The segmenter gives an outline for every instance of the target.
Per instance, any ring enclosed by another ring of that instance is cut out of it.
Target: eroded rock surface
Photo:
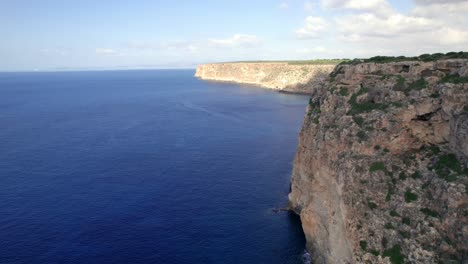
[[[328,76],[330,72],[334,69],[335,65],[297,65],[279,62],[277,63],[222,63],[198,65],[195,76],[205,80],[223,81],[250,84],[277,90],[298,93],[309,93],[313,90],[322,85]]]
[[[371,63],[337,66],[325,83],[314,88],[300,134],[299,143],[295,159],[289,197],[290,207],[300,215],[307,240],[307,246],[317,263],[468,263],[468,234],[467,171],[468,159],[468,59],[451,59],[432,62],[413,61],[381,64]]]

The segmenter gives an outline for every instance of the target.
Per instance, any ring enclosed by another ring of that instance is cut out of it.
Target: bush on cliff
[[[400,245],[394,245],[393,247],[384,251],[383,254],[384,257],[389,257],[392,264],[403,264],[405,259],[401,252],[401,248]]]
[[[452,83],[457,84],[464,83],[468,83],[468,76],[461,76],[457,74],[452,74],[454,75],[447,75],[442,78],[440,82],[443,83]]]

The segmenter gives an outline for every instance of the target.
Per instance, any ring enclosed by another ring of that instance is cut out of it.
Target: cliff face
[[[198,65],[195,76],[207,80],[234,82],[257,85],[267,88],[284,91],[300,93],[309,93],[322,83],[327,77],[330,72],[334,69],[335,65],[294,65],[286,63],[221,63],[217,64],[212,64]]]
[[[300,215],[307,240],[307,245],[316,263],[436,263],[463,263],[467,262],[468,236],[467,170],[468,153],[468,59],[452,59],[432,62],[402,62],[381,64],[369,63],[337,66],[328,81],[313,90],[300,134],[299,143],[294,163],[289,200],[291,208]]]

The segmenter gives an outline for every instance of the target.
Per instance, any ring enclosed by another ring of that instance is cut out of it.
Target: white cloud
[[[105,55],[115,55],[119,53],[114,49],[108,48],[107,48],[96,48],[95,51],[96,54]]]
[[[322,46],[318,46],[316,47],[311,48],[307,48],[297,49],[296,51],[297,53],[306,54],[323,53],[327,51],[327,49]]]
[[[320,37],[322,32],[323,32],[327,29],[328,25],[328,24],[324,19],[320,17],[308,16],[305,20],[305,25],[301,28],[295,31],[296,35],[299,39],[307,39],[316,38]]]
[[[258,46],[261,42],[261,41],[258,37],[254,35],[240,34],[236,34],[232,36],[232,37],[224,39],[209,39],[208,41],[211,46],[225,48],[245,48]]]
[[[304,7],[305,11],[310,12],[314,10],[315,8],[315,3],[314,3],[311,1],[307,1],[304,3]]]
[[[283,9],[288,9],[289,7],[288,3],[286,2],[281,2],[278,6],[278,8]]]
[[[460,3],[467,2],[467,0],[414,0],[412,1],[416,3],[415,4],[421,5],[434,4],[441,4],[456,3]]]
[[[350,0],[320,0],[321,6],[330,17],[325,18],[315,17],[307,17],[305,25],[296,31],[297,38],[306,39],[320,38],[321,46],[294,50],[296,54],[334,56],[362,57],[380,55],[413,55],[427,53],[468,50],[468,1],[450,0],[443,1],[431,0],[412,0],[415,4],[409,10],[404,12],[392,7],[387,0],[370,0],[366,1]],[[336,51],[343,50],[341,55]]]
[[[419,17],[407,16],[400,14],[395,14],[388,17],[381,17],[368,13],[363,13],[365,14],[352,15],[336,18],[336,25],[339,32],[346,36],[353,36],[355,39],[357,36],[366,37],[393,37],[405,34],[410,34],[420,32],[425,32],[440,28],[441,27],[440,23],[427,18]]]
[[[468,31],[464,31],[446,27],[443,28],[435,32],[436,36],[435,35],[436,39],[440,40],[440,43],[444,45],[468,44]]]
[[[321,0],[321,5],[326,8],[345,8],[361,10],[367,10],[376,8],[383,5],[388,5],[388,3],[384,0],[368,0],[364,1],[358,0]]]
[[[422,3],[418,4],[411,10],[411,14],[417,16],[421,16],[431,18],[436,18],[442,20],[446,23],[458,27],[465,27],[465,29],[468,24],[468,16],[466,15],[468,12],[468,1],[460,2],[459,3],[451,1],[440,3],[434,1],[433,3],[423,4]]]
[[[363,12],[369,12],[377,14],[384,16],[394,13],[394,11],[390,4],[385,0],[327,0],[321,0],[321,4],[323,8],[328,9],[337,9],[339,8],[344,9],[348,9]]]

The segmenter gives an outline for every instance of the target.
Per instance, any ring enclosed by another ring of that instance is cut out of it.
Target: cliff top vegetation
[[[442,59],[468,59],[468,52],[459,51],[459,52],[438,53],[430,54],[423,54],[418,56],[412,57],[400,56],[394,57],[396,56],[377,56],[365,59],[342,60],[339,65],[345,65],[350,64],[354,65],[362,63],[389,63],[393,62],[412,61],[420,61],[425,62],[434,61]]]
[[[286,63],[290,65],[334,65],[342,63],[347,61],[351,61],[348,59],[316,59],[312,60],[282,60],[270,61],[266,60],[248,61],[244,61],[224,62],[219,62],[222,63]]]

